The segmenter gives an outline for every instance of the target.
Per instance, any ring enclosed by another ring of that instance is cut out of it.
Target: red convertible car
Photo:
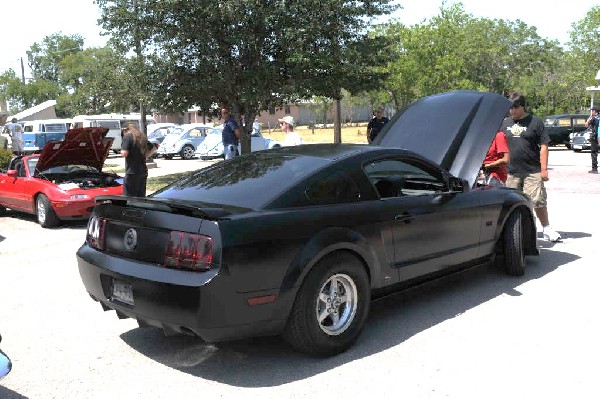
[[[0,169],[0,216],[6,212],[6,208],[37,215],[37,221],[43,227],[54,227],[59,225],[62,220],[88,219],[95,204],[95,198],[99,195],[122,195],[122,179],[119,175],[102,172],[102,167],[111,147],[113,138],[106,138],[107,128],[80,128],[67,131],[64,141],[51,141],[46,144],[41,153],[27,156],[17,156],[11,159],[5,168]]]

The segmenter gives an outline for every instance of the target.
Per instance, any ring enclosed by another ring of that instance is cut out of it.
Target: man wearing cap
[[[598,174],[598,164],[597,160],[598,152],[598,148],[600,144],[600,140],[598,137],[598,128],[600,123],[598,113],[600,110],[600,106],[593,106],[591,109],[591,114],[586,122],[585,127],[591,129],[591,133],[590,140],[591,150],[592,168],[588,173]]]
[[[533,203],[535,213],[543,228],[543,238],[549,241],[556,242],[562,241],[561,235],[550,226],[547,205],[547,195],[544,182],[548,180],[548,146],[550,139],[544,128],[543,121],[536,116],[526,113],[525,108],[526,103],[524,95],[514,92],[508,97],[512,104],[508,116],[504,121],[501,129],[505,134],[507,140],[510,157],[508,165],[508,177],[506,183],[507,187],[521,190],[530,197]]]
[[[294,131],[294,127],[295,123],[294,118],[288,115],[278,120],[280,124],[282,130],[285,134],[285,138],[282,142],[282,146],[294,146],[302,144],[302,138],[299,134]]]
[[[24,148],[24,145],[22,137],[22,126],[17,123],[17,118],[12,118],[11,123],[7,123],[5,126],[11,139],[12,143],[12,151],[17,155],[21,155]]]
[[[241,130],[239,126],[233,117],[232,117],[229,109],[225,107],[221,109],[221,116],[224,120],[222,134],[222,140],[224,148],[224,159],[231,159],[237,155],[238,155],[237,150],[239,142],[239,138],[241,137]]]

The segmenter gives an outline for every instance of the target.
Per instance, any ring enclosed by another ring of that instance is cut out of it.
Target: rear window
[[[283,154],[271,150],[253,153],[227,161],[220,162],[208,168],[195,172],[152,195],[157,198],[165,198],[214,204],[218,204],[257,209],[262,208],[302,179],[325,166],[329,161],[321,158],[288,154]]]

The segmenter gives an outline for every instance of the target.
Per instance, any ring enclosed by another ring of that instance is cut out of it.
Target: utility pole
[[[25,79],[24,68],[23,57],[20,57],[21,74],[22,79],[22,83],[25,84]]]

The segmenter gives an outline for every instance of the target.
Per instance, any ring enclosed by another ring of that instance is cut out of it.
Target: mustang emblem
[[[126,249],[131,252],[136,248],[138,240],[137,236],[137,232],[135,229],[131,228],[126,231],[126,232],[123,240],[125,248]]]

